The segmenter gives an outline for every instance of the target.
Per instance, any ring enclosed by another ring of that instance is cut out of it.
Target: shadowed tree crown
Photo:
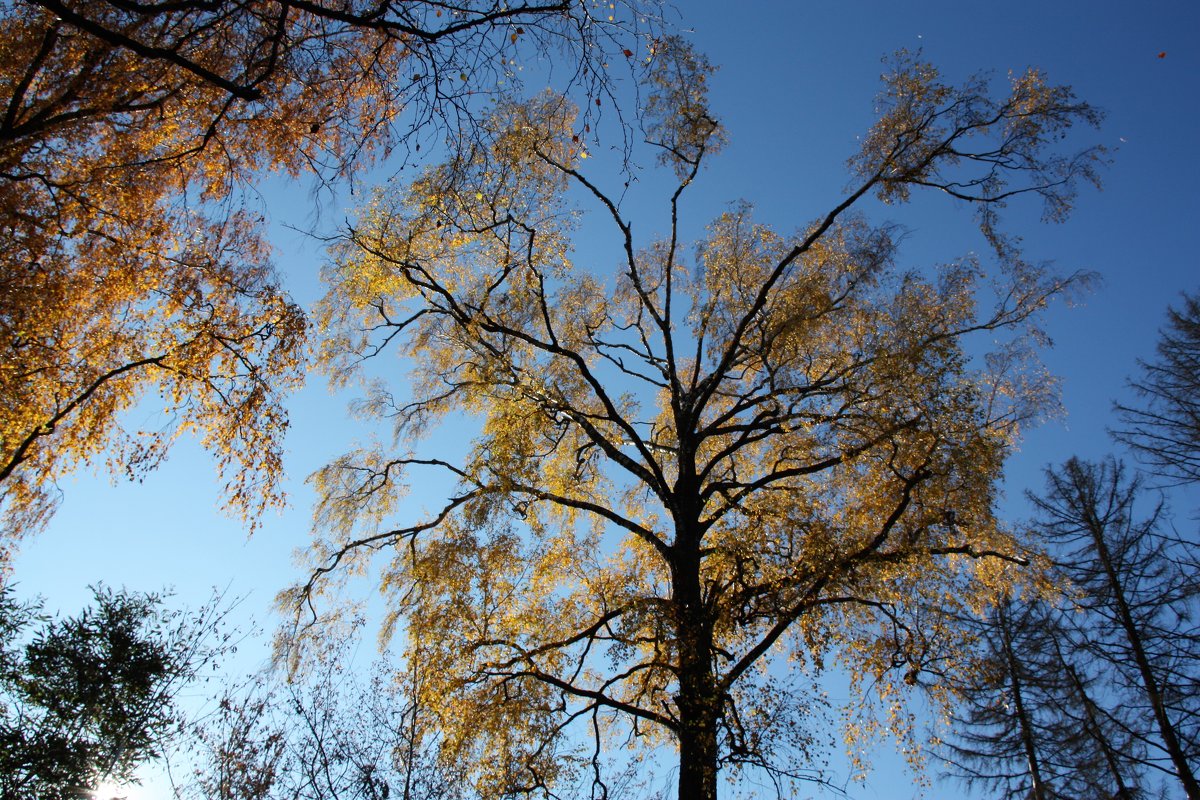
[[[1141,375],[1130,384],[1138,399],[1136,404],[1116,406],[1123,426],[1115,434],[1117,439],[1132,448],[1139,459],[1163,478],[1182,483],[1200,483],[1200,293],[1184,294],[1178,306],[1168,309],[1168,324],[1161,332],[1155,360],[1140,363]]]

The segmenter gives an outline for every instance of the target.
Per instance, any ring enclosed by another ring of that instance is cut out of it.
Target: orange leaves
[[[53,30],[30,14],[25,27],[13,26],[1,34],[8,45],[0,69],[9,75],[32,69],[31,91],[17,97],[7,144],[0,151],[11,176],[1,184],[0,221],[11,234],[11,246],[0,254],[0,273],[6,276],[0,298],[0,398],[0,487],[6,532],[18,536],[44,523],[49,486],[78,463],[106,458],[112,467],[133,474],[153,467],[178,429],[201,430],[230,481],[229,502],[250,514],[278,499],[273,487],[279,472],[277,449],[285,424],[276,394],[294,380],[304,318],[270,281],[270,269],[253,221],[236,216],[213,222],[174,202],[183,186],[192,183],[211,195],[228,192],[231,176],[223,160],[182,155],[193,145],[197,124],[213,111],[213,93],[201,89],[168,103],[169,90],[158,84],[155,71],[120,50],[81,46],[81,34]],[[85,76],[92,103],[113,108],[141,102],[156,113],[129,114],[126,125],[105,125],[105,117],[77,113],[70,95],[55,89],[71,75]],[[122,428],[120,413],[157,391],[164,411],[177,415],[179,426],[144,434]],[[38,40],[55,44],[44,63],[22,61],[22,47]]]
[[[229,502],[241,512],[254,513],[279,498],[272,489],[281,469],[276,453],[286,423],[277,395],[295,380],[304,316],[270,283],[252,227],[235,218],[214,226],[189,214],[173,215],[146,208],[141,227],[128,222],[109,227],[113,239],[85,238],[72,252],[44,254],[27,287],[11,287],[23,308],[20,335],[7,343],[15,352],[0,371],[0,393],[7,401],[0,423],[6,527],[13,532],[32,530],[43,520],[41,491],[79,462],[93,461],[106,452],[109,464],[133,475],[155,466],[178,430],[197,429],[229,480]],[[123,428],[119,414],[155,391],[162,411],[176,416],[180,427],[144,433]],[[166,246],[156,251],[144,240],[132,254],[123,249],[152,231]],[[92,220],[92,227],[105,230],[104,220]],[[55,297],[53,304],[27,301]]]
[[[1012,554],[1018,544],[994,519],[995,485],[1018,428],[1047,398],[1027,381],[1045,384],[1023,347],[1002,348],[990,359],[969,357],[963,340],[978,333],[1020,341],[1033,314],[1066,286],[1011,258],[994,291],[998,306],[982,313],[975,298],[982,269],[969,257],[939,270],[899,272],[892,228],[871,225],[849,209],[874,188],[893,200],[985,150],[956,149],[968,130],[985,139],[1009,124],[1009,154],[1038,156],[1044,137],[1089,114],[1034,72],[1017,77],[1008,99],[991,100],[978,82],[950,90],[930,66],[906,61],[887,79],[886,106],[857,163],[866,179],[816,220],[786,236],[752,220],[749,205],[735,205],[712,224],[696,249],[681,242],[678,199],[723,136],[705,103],[709,64],[680,40],[659,40],[649,80],[648,138],[679,181],[666,202],[673,228],[659,240],[640,241],[641,218],[631,219],[586,158],[574,108],[552,93],[497,107],[476,147],[424,172],[407,193],[380,194],[336,253],[322,318],[333,333],[323,364],[333,372],[394,348],[414,365],[410,381],[375,389],[363,410],[392,422],[399,442],[415,448],[438,421],[469,429],[461,458],[430,457],[452,486],[444,502],[420,521],[369,542],[396,546],[386,584],[415,656],[438,665],[427,691],[453,747],[470,754],[482,781],[499,792],[505,785],[496,764],[516,764],[538,775],[573,720],[595,720],[597,740],[643,741],[643,730],[681,746],[690,729],[720,729],[753,757],[774,758],[776,740],[807,748],[801,724],[811,704],[768,660],[785,655],[800,683],[838,657],[856,681],[880,686],[889,725],[903,737],[908,723],[898,696],[929,664],[958,658],[946,619],[977,604],[1013,576],[981,553]],[[621,255],[617,274],[577,270],[568,258],[575,221],[563,195],[573,185],[596,206]],[[385,527],[365,501],[359,514],[341,514],[332,529],[355,551],[360,527]],[[358,455],[347,468],[379,477],[378,457]],[[347,496],[342,483],[326,481],[324,512]],[[935,186],[960,193],[984,184],[945,182]],[[996,173],[1025,168],[995,162]]]
[[[704,56],[678,37],[668,37],[656,43],[650,75],[651,92],[647,100],[646,113],[651,141],[660,149],[659,162],[671,165],[678,176],[684,177],[696,169],[703,154],[718,152],[723,140],[723,130],[707,106],[707,78],[716,70]]]
[[[395,125],[405,105],[422,106],[415,118],[440,119],[439,102],[457,103],[480,80],[469,54],[522,37],[541,9],[515,15],[488,2],[447,11],[434,2],[383,15],[316,4],[289,11],[267,2],[159,6],[134,11],[126,3],[56,4],[57,16],[29,3],[6,6],[0,40],[0,86],[5,113],[0,125],[0,225],[7,231],[0,259],[0,492],[7,532],[19,534],[45,521],[53,481],[79,463],[107,455],[114,468],[134,471],[152,466],[176,432],[194,430],[210,447],[228,478],[231,504],[249,512],[275,501],[284,418],[280,396],[296,379],[306,321],[276,284],[256,222],[236,216],[246,188],[268,170],[295,176],[315,170],[330,181],[352,173],[405,135]],[[119,415],[144,396],[157,394],[179,425],[145,437],[122,428]],[[460,76],[458,95],[447,99],[410,65],[413,59],[440,74]],[[465,234],[444,242],[433,233],[412,245],[423,252],[461,253],[473,246]],[[366,269],[355,281],[364,294],[396,289],[379,270]],[[460,197],[486,216],[486,199],[502,195],[478,187]],[[412,18],[427,18],[440,36],[427,40],[411,32]],[[447,13],[453,23],[432,23]],[[202,217],[232,211],[227,219]]]
[[[78,464],[105,458],[113,468],[133,474],[152,468],[178,430],[199,430],[228,478],[230,504],[249,515],[277,501],[278,451],[285,423],[278,396],[295,379],[304,317],[271,282],[269,264],[253,221],[237,216],[210,222],[178,201],[188,185],[212,197],[226,196],[241,169],[252,169],[254,160],[234,166],[218,150],[200,151],[196,146],[219,106],[220,93],[200,83],[183,89],[161,64],[147,64],[122,49],[102,46],[34,11],[20,11],[1,35],[0,74],[31,78],[26,92],[13,94],[1,158],[6,167],[0,217],[13,245],[0,254],[0,274],[5,275],[0,301],[0,471],[5,533],[15,536],[43,524],[54,481]],[[145,433],[124,429],[120,413],[154,392],[180,425]],[[47,50],[41,61],[31,51],[39,43]]]

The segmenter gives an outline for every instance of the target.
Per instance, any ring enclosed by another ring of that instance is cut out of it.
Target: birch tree
[[[269,172],[338,182],[395,149],[411,158],[436,127],[470,139],[472,110],[501,84],[516,81],[516,58],[549,54],[582,93],[600,99],[606,86],[602,62],[625,63],[620,48],[632,46],[629,14],[583,2],[499,3],[264,1],[92,2],[44,0],[4,4],[0,20],[0,309],[0,569],[13,542],[44,525],[58,500],[57,480],[83,463],[106,463],[114,473],[137,475],[156,465],[178,432],[194,431],[216,458],[230,507],[252,519],[265,507],[280,503],[281,445],[287,424],[282,398],[300,379],[306,319],[276,278],[261,215],[245,191]],[[153,398],[163,424],[130,430],[122,413],[145,397]]]
[[[675,183],[664,201],[670,226],[661,238],[641,239],[608,175],[590,173],[587,131],[571,104],[552,94],[501,105],[485,130],[486,145],[430,170],[407,190],[379,192],[337,248],[320,317],[325,367],[341,379],[380,353],[398,352],[412,365],[411,384],[375,384],[359,411],[395,425],[397,446],[355,449],[313,476],[319,496],[311,579],[280,598],[298,613],[298,637],[320,612],[320,598],[382,551],[381,585],[410,659],[430,666],[419,700],[443,730],[445,753],[470,765],[476,790],[486,797],[575,786],[578,793],[607,796],[614,745],[675,750],[679,798],[716,798],[721,769],[758,771],[781,785],[822,774],[813,764],[817,676],[835,658],[892,707],[928,665],[952,658],[953,634],[921,609],[983,605],[1027,562],[1022,545],[996,521],[992,508],[1001,465],[1023,426],[1051,401],[1028,344],[1039,310],[1079,280],[1051,275],[1027,263],[999,226],[999,207],[1019,195],[1040,196],[1051,219],[1068,212],[1078,180],[1093,179],[1099,151],[1064,155],[1051,146],[1076,123],[1096,123],[1097,113],[1035,70],[1014,76],[1008,93],[994,98],[982,77],[953,88],[929,65],[902,55],[884,78],[880,118],[850,162],[854,185],[820,216],[785,234],[757,223],[744,203],[717,217],[691,251],[680,233],[681,201],[726,135],[707,105],[708,62],[677,39],[658,42],[647,77],[646,138]],[[993,267],[972,256],[925,272],[897,269],[895,232],[855,211],[871,195],[899,204],[926,187],[975,205],[996,254]],[[577,264],[575,195],[604,220],[622,255],[614,273]],[[438,472],[453,486],[427,518],[400,520],[403,494]],[[473,431],[465,457],[418,449],[438,424]],[[1005,343],[988,357],[968,357],[963,343],[981,331]]]

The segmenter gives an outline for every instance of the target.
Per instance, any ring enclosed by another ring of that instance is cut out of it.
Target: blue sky
[[[1101,130],[1081,132],[1080,143],[1098,142],[1114,150],[1102,192],[1083,190],[1075,213],[1065,225],[1041,226],[1033,206],[1014,205],[1008,217],[1033,261],[1053,261],[1060,270],[1094,269],[1103,281],[1077,308],[1056,308],[1047,320],[1054,347],[1043,355],[1052,372],[1061,377],[1065,415],[1031,432],[1007,470],[1010,506],[1020,514],[1020,491],[1041,486],[1040,466],[1075,454],[1093,458],[1108,451],[1109,411],[1139,357],[1149,357],[1166,308],[1183,291],[1200,289],[1196,241],[1200,228],[1200,5],[1194,2],[967,2],[746,2],[733,14],[729,2],[681,2],[678,23],[720,69],[712,81],[712,106],[729,130],[730,144],[705,172],[682,208],[697,229],[734,199],[751,201],[760,220],[788,231],[836,204],[849,179],[843,164],[871,123],[882,57],[900,48],[918,49],[953,82],[986,69],[1001,83],[1008,71],[1035,65],[1108,113]],[[292,505],[283,515],[269,515],[250,540],[241,524],[213,510],[220,490],[207,457],[191,442],[183,440],[163,467],[136,485],[85,472],[62,483],[63,504],[47,532],[23,545],[14,570],[21,595],[44,594],[50,607],[71,611],[88,601],[87,585],[100,581],[145,591],[175,586],[179,602],[197,605],[214,585],[248,597],[240,609],[270,626],[273,594],[296,577],[290,551],[307,543],[310,496],[302,478],[365,435],[345,418],[346,396],[332,396],[316,374],[293,401],[288,466]],[[873,221],[896,220],[910,229],[900,264],[920,267],[983,248],[967,209],[942,200],[899,209],[870,208]],[[308,227],[312,220],[306,193],[272,184],[264,198],[277,230],[278,263],[295,297],[306,305],[318,297],[322,246],[284,226]],[[849,793],[859,798],[907,798],[915,793],[884,758],[885,772]],[[327,207],[318,224],[335,225],[343,215],[337,201]],[[251,647],[243,668],[250,669],[265,651]],[[149,411],[133,422],[157,426]]]

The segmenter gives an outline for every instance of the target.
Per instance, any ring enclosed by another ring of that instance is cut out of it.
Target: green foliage
[[[176,693],[223,649],[209,644],[212,627],[218,617],[215,602],[194,615],[165,609],[162,596],[95,588],[93,604],[74,616],[60,619],[44,616],[39,602],[20,604],[13,597],[11,587],[0,588],[0,633],[5,644],[0,652],[0,796],[7,800],[55,800],[84,797],[102,781],[128,782],[139,764],[162,756],[163,748],[177,730],[180,717],[175,703]]]

